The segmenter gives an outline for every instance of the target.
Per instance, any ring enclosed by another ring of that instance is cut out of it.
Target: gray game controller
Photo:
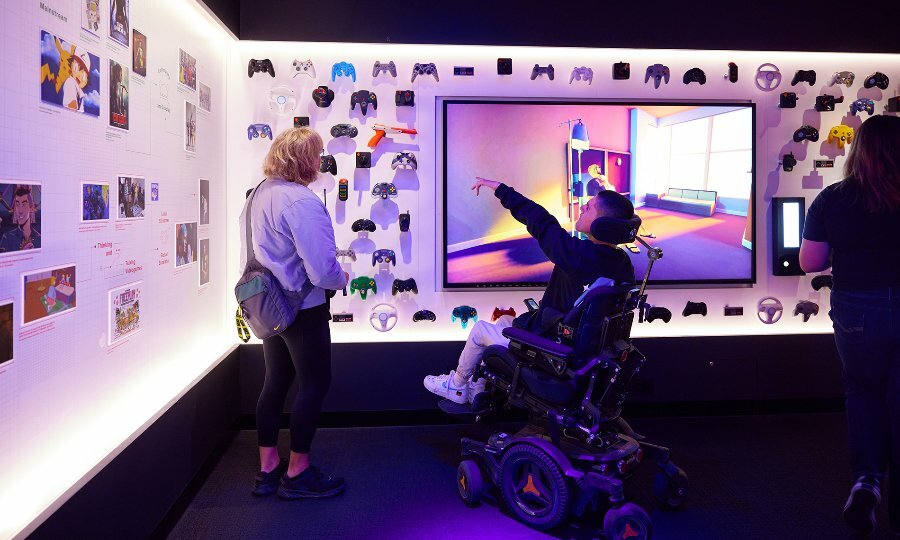
[[[392,60],[386,63],[382,63],[379,61],[375,61],[373,68],[373,78],[378,76],[380,74],[385,72],[390,73],[393,77],[397,76],[395,63]]]
[[[668,84],[670,77],[670,72],[669,67],[658,63],[647,67],[645,75],[645,84],[652,78],[654,79],[654,84],[656,89],[660,87],[660,82],[664,80],[665,84]]]
[[[583,66],[574,68],[570,76],[570,84],[574,81],[587,81],[589,85],[592,84],[593,74],[593,70],[588,67]]]
[[[417,158],[411,151],[401,151],[395,155],[391,163],[391,168],[394,170],[401,168],[417,170]]]
[[[555,71],[552,63],[545,67],[542,67],[537,64],[535,64],[533,68],[531,76],[531,80],[534,80],[538,77],[546,74],[551,81],[554,80],[554,75]]]
[[[413,68],[412,73],[411,82],[415,81],[418,75],[432,75],[437,83],[439,81],[439,77],[436,65],[433,63],[416,63]]]
[[[855,79],[855,73],[848,71],[843,71],[839,72],[835,72],[833,75],[829,86],[833,86],[837,84],[843,84],[847,87],[850,87],[853,83]]]
[[[292,64],[294,71],[293,77],[296,77],[298,75],[305,75],[309,76],[315,80],[316,72],[313,63],[309,59],[302,61],[295,59]]]
[[[357,258],[355,251],[351,248],[346,249],[340,249],[336,250],[335,257],[338,258],[342,258],[346,257],[350,259],[355,262]]]

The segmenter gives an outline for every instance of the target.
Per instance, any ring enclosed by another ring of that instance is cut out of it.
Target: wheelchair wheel
[[[571,499],[567,479],[559,466],[549,454],[531,443],[516,444],[507,450],[500,463],[501,473],[500,489],[504,500],[509,508],[519,520],[538,530],[549,530],[560,524],[568,516]]]
[[[484,491],[484,480],[479,466],[475,461],[467,459],[460,462],[457,471],[457,486],[458,494],[465,503],[469,505],[474,505],[479,502]]]
[[[611,508],[605,515],[603,526],[604,534],[607,540],[647,540],[651,538],[652,532],[652,523],[648,514],[638,505],[631,503],[626,503],[618,507]]]
[[[680,468],[670,462],[661,466],[661,470],[656,474],[653,484],[653,493],[663,509],[676,509],[683,505],[688,492],[689,482],[687,474]]]

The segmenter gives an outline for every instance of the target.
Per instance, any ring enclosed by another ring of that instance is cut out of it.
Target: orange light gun
[[[405,134],[416,135],[418,130],[411,128],[395,127],[377,123],[372,125],[372,129],[376,132],[368,142],[368,147],[375,148],[382,138],[383,139],[387,133],[396,134]]]

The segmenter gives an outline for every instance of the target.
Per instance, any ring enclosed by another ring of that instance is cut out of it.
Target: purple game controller
[[[389,263],[396,267],[396,260],[395,251],[388,249],[379,249],[374,251],[372,257],[372,265],[373,267],[380,263],[388,264]]]
[[[418,75],[432,75],[437,83],[439,81],[439,77],[436,65],[433,63],[416,63],[413,68],[412,73],[411,82],[415,81]]]
[[[645,74],[645,84],[652,78],[654,81],[654,87],[658,90],[661,80],[668,84],[670,77],[670,72],[669,67],[658,63],[647,67]]]
[[[372,188],[371,193],[372,197],[384,199],[393,198],[397,197],[398,193],[396,187],[393,183],[378,183]]]
[[[545,67],[540,66],[537,64],[535,64],[532,71],[531,76],[531,80],[535,80],[538,76],[546,75],[551,81],[554,80],[555,72],[553,65],[551,64]]]
[[[875,105],[873,100],[869,99],[858,99],[851,104],[851,114],[855,116],[857,112],[867,111],[870,117],[874,113],[875,109]]]
[[[392,60],[386,63],[382,63],[379,61],[375,61],[373,68],[373,78],[377,77],[379,74],[387,72],[391,74],[393,77],[397,76],[395,63]]]
[[[257,60],[255,59],[251,59],[248,64],[248,77],[252,78],[254,73],[263,72],[268,72],[274,79],[275,75],[275,71],[272,62],[268,59]]]
[[[341,76],[350,76],[353,82],[357,81],[356,80],[356,73],[354,65],[352,63],[344,62],[340,62],[333,64],[331,75],[332,81],[335,81],[336,77]]]
[[[377,110],[378,106],[377,98],[375,94],[367,90],[358,90],[351,95],[351,110],[355,109],[356,104],[360,105],[361,112],[364,116],[367,112],[368,106],[370,103],[374,109]]]
[[[250,124],[247,129],[248,140],[252,140],[255,138],[267,138],[272,139],[272,132],[271,127],[267,124]]]

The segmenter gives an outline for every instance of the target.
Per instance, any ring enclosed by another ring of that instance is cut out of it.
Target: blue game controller
[[[856,99],[851,105],[851,113],[854,117],[858,112],[866,111],[870,117],[874,113],[875,109],[874,101],[870,99],[863,99]]]
[[[451,322],[455,322],[458,318],[461,322],[461,326],[464,330],[466,328],[469,320],[477,321],[478,319],[477,310],[470,306],[462,305],[454,308],[452,312]]]
[[[372,197],[384,199],[393,198],[397,197],[398,193],[396,187],[393,183],[378,183],[372,188],[371,193]]]
[[[389,263],[396,267],[396,256],[394,251],[389,249],[379,249],[374,251],[372,257],[372,267],[376,266],[376,264],[381,263]]]
[[[252,124],[247,128],[247,132],[248,140],[252,140],[255,138],[265,138],[272,139],[272,132],[271,127],[267,124]]]
[[[356,80],[356,73],[354,65],[352,63],[344,62],[340,62],[333,64],[331,75],[332,81],[335,81],[336,77],[341,76],[350,76],[353,82],[357,81]]]

